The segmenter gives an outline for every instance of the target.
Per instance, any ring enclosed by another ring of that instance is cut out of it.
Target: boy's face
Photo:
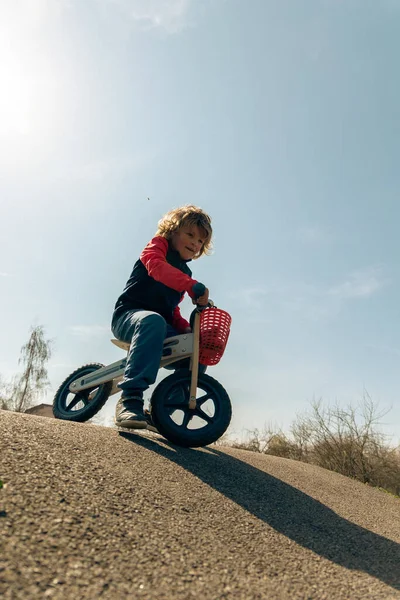
[[[173,233],[171,240],[172,247],[179,252],[181,259],[186,260],[186,261],[194,258],[198,254],[206,240],[206,235],[203,229],[198,227],[197,225],[183,225],[179,230]]]

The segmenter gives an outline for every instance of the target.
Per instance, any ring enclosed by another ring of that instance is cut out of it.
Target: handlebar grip
[[[205,293],[206,287],[205,285],[199,282],[195,283],[192,288],[194,295],[195,293],[195,299],[199,298],[200,297]]]

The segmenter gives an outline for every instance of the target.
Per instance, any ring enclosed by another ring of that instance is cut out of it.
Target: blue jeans
[[[162,355],[164,339],[178,334],[172,326],[167,324],[164,318],[159,313],[140,309],[128,310],[112,320],[111,329],[116,338],[130,344],[124,376],[122,380],[118,385],[127,395],[131,392],[144,391],[155,382]]]
[[[141,309],[134,309],[126,311],[112,320],[111,329],[116,338],[130,344],[123,380],[118,385],[127,396],[133,392],[142,392],[155,382],[161,362],[164,339],[179,334],[172,326],[166,323],[165,319],[158,313]],[[173,363],[174,368],[189,368],[190,358]],[[206,367],[199,364],[199,372],[204,374]]]

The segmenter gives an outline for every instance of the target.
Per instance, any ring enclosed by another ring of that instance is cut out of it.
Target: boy
[[[116,406],[115,422],[119,427],[138,428],[147,428],[147,419],[143,409],[143,392],[155,381],[159,367],[165,338],[181,333],[191,332],[190,324],[180,315],[179,305],[186,291],[195,303],[203,306],[208,303],[209,293],[208,288],[199,299],[194,296],[193,287],[198,282],[194,279],[187,263],[209,252],[211,246],[212,230],[210,217],[201,209],[191,204],[169,211],[159,222],[155,237],[147,244],[135,265],[123,292],[117,301],[112,319],[112,332],[117,338],[130,344],[124,376],[119,385],[123,392]]]

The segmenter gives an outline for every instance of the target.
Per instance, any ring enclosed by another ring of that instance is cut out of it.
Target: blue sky
[[[234,406],[233,433],[273,424],[287,430],[297,414],[306,411],[314,398],[343,405],[360,402],[365,389],[381,409],[392,408],[384,420],[384,431],[400,439],[400,301],[399,237],[400,75],[399,0],[249,0],[84,0],[3,0],[0,9],[0,251],[0,374],[7,379],[17,371],[19,352],[33,324],[43,324],[55,344],[49,371],[53,392],[70,372],[84,362],[112,362],[122,355],[109,341],[112,309],[140,252],[155,231],[158,219],[172,207],[194,202],[211,214],[215,233],[213,255],[193,262],[193,275],[209,287],[213,300],[233,316],[230,343],[222,362],[210,372],[228,389]],[[107,422],[112,416],[116,399],[111,398],[102,413]],[[187,316],[192,306],[186,302],[182,311]]]

